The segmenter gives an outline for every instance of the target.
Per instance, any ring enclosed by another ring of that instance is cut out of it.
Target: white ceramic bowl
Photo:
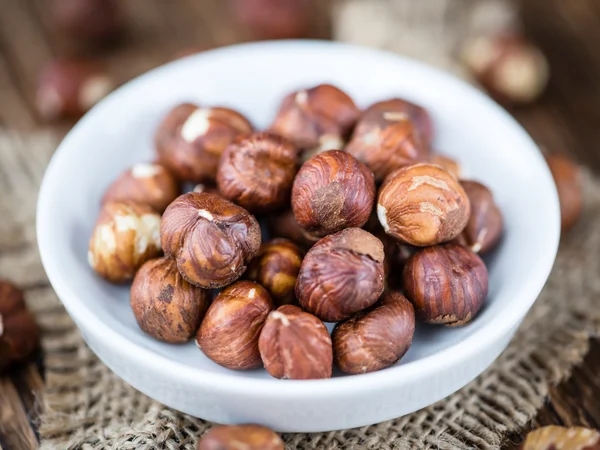
[[[322,431],[361,426],[397,417],[427,406],[458,390],[482,372],[501,353],[540,292],[553,264],[559,238],[559,207],[553,182],[543,159],[532,140],[508,114],[478,91],[445,73],[394,54],[336,43],[286,41],[238,45],[190,57],[151,71],[117,90],[86,115],[65,138],[48,166],[39,197],[37,221],[40,254],[51,283],[92,350],[124,380],[151,397],[182,412],[220,423],[258,422],[282,431]],[[285,381],[271,378],[264,370],[238,372],[225,369],[208,360],[193,343],[177,346],[157,342],[140,331],[130,310],[127,287],[112,286],[95,275],[86,262],[87,246],[99,208],[100,196],[112,180],[132,163],[153,158],[153,132],[164,114],[179,102],[194,101],[204,105],[225,105],[241,110],[261,129],[269,124],[282,97],[289,91],[329,81],[347,91],[363,107],[377,100],[400,96],[424,105],[432,113],[436,127],[435,148],[462,161],[470,176],[489,184],[505,217],[506,231],[502,244],[489,259],[490,285],[488,302],[474,322],[464,328],[418,327],[412,348],[396,366],[371,374],[307,381]]]

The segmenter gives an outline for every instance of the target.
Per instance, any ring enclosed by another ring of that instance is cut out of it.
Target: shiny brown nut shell
[[[39,339],[39,330],[34,318],[28,310],[24,300],[23,292],[11,283],[7,281],[0,280],[0,371],[7,368],[13,363],[17,362],[29,356],[37,348]]]
[[[133,281],[130,294],[130,302],[135,317],[141,329],[153,338],[170,343],[181,343],[189,341],[196,333],[203,317],[209,305],[209,292],[205,290],[192,285],[182,278],[177,269],[175,261],[169,258],[163,257],[147,261],[138,271]]]
[[[460,164],[456,160],[444,155],[436,154],[430,156],[430,161],[432,164],[436,164],[442,167],[447,171],[453,175],[458,179],[462,178],[461,177],[461,169]]]
[[[297,223],[306,231],[309,236],[320,237],[336,232],[349,227],[362,227],[368,220],[372,210],[375,197],[375,184],[373,175],[367,167],[346,152],[334,150],[321,153],[303,164],[297,175],[292,188],[292,209]]]
[[[322,321],[313,315],[294,305],[285,305],[270,313],[262,330],[259,340],[259,349],[263,363],[269,374],[276,378],[285,379],[317,379],[330,378],[332,374],[333,351],[331,338],[327,329]]]
[[[475,181],[461,181],[461,184],[469,198],[471,209],[470,217],[464,230],[457,238],[457,242],[468,247],[472,252],[483,254],[491,250],[497,245],[501,238],[503,230],[503,221],[502,214],[495,202],[491,191],[484,185]]]
[[[229,369],[246,370],[260,367],[262,363],[258,347],[259,336],[268,315],[272,308],[272,302],[268,293],[263,287],[256,283],[249,281],[238,281],[221,291],[210,306],[197,333],[196,340],[198,346],[206,356],[216,363]]]
[[[138,163],[120,175],[110,186],[103,197],[102,202],[103,204],[110,201],[129,201],[148,205],[155,210],[162,213],[166,208],[179,194],[179,189],[177,181],[162,165],[154,163]]]
[[[227,147],[222,155],[218,168],[216,181],[220,194],[225,198],[253,212],[267,212],[289,205],[292,186],[297,171],[298,151],[289,141],[276,135],[263,132],[239,138]]]
[[[403,242],[416,246],[429,246],[452,240],[460,234],[467,224],[471,211],[468,196],[456,178],[439,166],[431,164],[418,164],[400,169],[389,175],[379,190],[377,208],[378,217],[386,233]]]
[[[600,432],[597,430],[581,427],[546,426],[533,431],[529,433],[519,449],[523,450],[600,450]]]
[[[580,217],[583,209],[583,198],[580,169],[568,156],[558,155],[553,155],[547,156],[546,160],[553,176],[557,189],[560,204],[561,220],[561,227],[563,231],[568,231],[576,224]]]
[[[98,218],[89,243],[88,258],[89,265],[101,276],[107,280],[116,283],[120,283],[131,280],[141,265],[145,262],[160,255],[161,251],[160,234],[161,216],[149,206],[131,202],[109,202],[104,204]]]
[[[283,99],[274,121],[270,128],[270,131],[286,138],[293,142],[298,148],[311,151],[338,149],[343,145],[344,138],[348,136],[360,113],[353,101],[347,94],[335,86],[327,84],[322,84],[311,88],[291,93]]]
[[[258,252],[261,242],[261,231],[257,220],[243,208],[232,203],[215,194],[192,192],[179,197],[168,207],[163,216],[160,231],[161,240],[165,255],[176,260],[179,271],[186,280],[197,286],[205,288],[214,288],[226,286],[239,278],[246,269],[248,263]]]
[[[295,292],[301,306],[322,320],[329,322],[335,322],[349,318],[352,314],[367,308],[376,302],[383,290],[384,282],[384,254],[382,242],[367,231],[357,228],[349,228],[323,238],[312,247],[303,260],[298,277]]]
[[[446,244],[421,249],[406,262],[403,275],[404,289],[406,296],[414,305],[417,318],[427,323],[455,326],[463,325],[469,322],[478,314],[486,299],[488,292],[488,274],[485,264],[477,255],[465,247],[457,244]]]
[[[413,305],[403,296],[398,292],[385,292],[381,301],[372,308],[336,325],[332,334],[335,363],[344,373],[357,374],[376,371],[391,366],[400,360],[410,348],[414,334],[415,326],[415,314]]]
[[[168,113],[158,128],[155,135],[155,144],[160,163],[164,164],[176,177],[182,180],[194,182],[209,182],[215,180],[219,160],[226,147],[238,136],[252,133],[252,126],[244,116],[232,109],[220,107],[203,108],[189,103],[185,103],[177,106]]]
[[[285,239],[277,238],[260,245],[261,247],[256,257],[251,261],[245,274],[245,277],[260,284],[268,290],[273,300],[275,306],[297,303],[294,291],[298,275],[304,254],[302,250],[290,241]]]
[[[248,424],[246,425],[233,425],[219,426],[212,428],[201,437],[198,444],[198,450],[285,450],[285,445],[281,438],[271,429],[258,425]]]
[[[121,33],[124,27],[124,16],[120,7],[121,2],[117,0],[52,0],[49,5],[50,20],[54,28],[58,30],[68,41],[72,46],[80,46],[84,44],[88,46],[99,46],[113,42]]]

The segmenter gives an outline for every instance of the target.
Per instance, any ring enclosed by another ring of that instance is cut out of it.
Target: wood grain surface
[[[595,171],[600,171],[600,54],[598,47],[600,40],[600,3],[596,0],[520,0],[525,30],[544,50],[551,62],[552,74],[550,85],[545,95],[536,105],[511,111],[546,151],[570,153]],[[118,82],[122,82],[172,59],[176,52],[192,46],[221,46],[245,40],[249,37],[232,25],[223,0],[179,0],[175,3],[162,0],[130,0],[123,2],[130,20],[122,44],[98,55]],[[0,128],[24,131],[50,127],[60,133],[66,132],[73,123],[69,121],[51,124],[44,123],[33,107],[38,73],[46,62],[65,54],[65,46],[53,33],[48,18],[48,0],[0,0]],[[600,340],[592,340],[590,352],[582,365],[575,369],[570,379],[553,388],[547,402],[530,426],[507,439],[505,449],[516,449],[529,429],[548,424],[580,425],[600,428],[600,345]],[[35,360],[15,368],[0,379],[0,450],[27,450],[37,448],[36,424],[39,411],[37,396],[43,392],[42,372],[39,355]],[[329,32],[327,2],[317,2],[322,13],[316,18],[313,33],[314,37],[327,37]]]

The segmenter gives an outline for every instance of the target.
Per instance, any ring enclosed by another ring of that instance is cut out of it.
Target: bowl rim
[[[547,183],[550,207],[546,223],[550,240],[539,257],[539,265],[534,276],[517,290],[514,296],[522,299],[510,308],[503,308],[493,320],[494,326],[481,327],[460,341],[433,354],[407,363],[370,373],[317,380],[287,380],[251,378],[241,376],[244,372],[218,373],[191,366],[168,358],[130,340],[99,318],[77,295],[54,264],[49,243],[52,239],[47,222],[51,220],[51,190],[55,180],[53,175],[70,143],[71,138],[93,120],[96,113],[117,100],[121,93],[135,88],[138,83],[184,64],[189,60],[265,49],[289,51],[295,48],[328,48],[332,50],[343,48],[355,52],[396,59],[443,79],[445,83],[459,84],[498,112],[521,137],[525,144],[523,151],[535,154],[542,166],[543,158],[536,144],[515,119],[483,93],[447,72],[393,52],[345,43],[317,40],[284,40],[244,43],[205,51],[158,67],[135,78],[108,95],[72,128],[57,148],[46,170],[41,184],[37,206],[37,237],[41,260],[53,289],[77,324],[84,323],[87,331],[101,337],[113,351],[127,357],[141,369],[145,368],[166,377],[192,384],[201,383],[210,385],[212,389],[271,397],[285,396],[295,398],[311,395],[330,397],[342,395],[349,390],[365,392],[375,387],[380,389],[416,380],[430,372],[441,371],[446,367],[460,365],[509,333],[519,323],[536,300],[552,269],[558,248],[560,229],[558,196],[548,167],[539,168],[546,176],[536,182]]]

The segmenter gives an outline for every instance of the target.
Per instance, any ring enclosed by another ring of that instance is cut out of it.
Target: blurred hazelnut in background
[[[555,154],[545,157],[555,182],[558,194],[560,204],[561,220],[561,227],[563,232],[570,230],[577,222],[582,214],[583,206],[583,198],[580,169],[577,164],[568,157],[564,155]]]
[[[275,432],[268,428],[262,426],[250,424],[244,425],[234,425],[216,426],[205,433],[198,442],[197,450],[284,450],[285,446],[284,442]]]

